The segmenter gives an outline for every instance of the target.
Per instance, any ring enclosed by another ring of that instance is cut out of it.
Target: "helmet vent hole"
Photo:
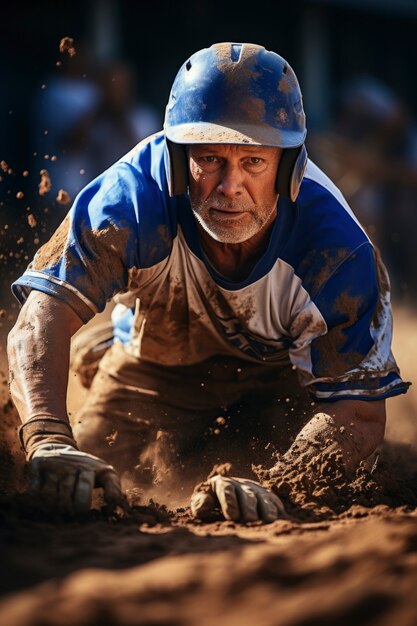
[[[231,58],[232,62],[238,62],[240,59],[241,54],[242,50],[242,44],[231,44]]]
[[[189,71],[191,69],[192,65],[190,60],[188,60],[186,64],[186,70]]]
[[[287,74],[288,68],[288,67],[286,64],[283,69],[283,73],[286,74]]]

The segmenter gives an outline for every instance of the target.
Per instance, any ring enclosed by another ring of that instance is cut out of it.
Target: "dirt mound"
[[[341,458],[334,452],[329,454],[320,453],[304,464],[303,460],[287,466],[279,476],[271,478],[268,471],[260,467],[254,468],[261,482],[277,494],[283,501],[289,513],[295,518],[308,521],[330,519],[346,511],[353,505],[359,505],[365,507],[374,507],[382,504],[393,508],[403,506],[411,509],[417,506],[417,452],[410,446],[385,442],[371,464],[362,462],[352,478],[346,475]]]

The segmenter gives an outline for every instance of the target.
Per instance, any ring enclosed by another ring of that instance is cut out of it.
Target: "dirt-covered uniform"
[[[263,407],[262,413],[275,412],[288,395],[304,397],[303,388],[316,401],[347,399],[375,400],[405,392],[408,385],[401,380],[391,349],[391,320],[389,282],[368,238],[335,185],[310,160],[296,202],[280,197],[267,249],[244,280],[237,282],[219,274],[202,253],[188,195],[169,197],[164,164],[164,137],[161,132],[145,141],[92,182],[79,194],[70,212],[49,243],[40,249],[24,274],[13,285],[14,292],[22,303],[32,288],[65,300],[85,323],[104,308],[107,301],[117,295],[119,302],[115,317],[115,343],[103,359],[99,374],[101,387],[96,383],[81,420],[81,437],[92,440],[94,416],[99,415],[120,432],[127,428],[127,438],[133,423],[149,424],[155,414],[174,416],[205,414],[211,419],[219,415],[220,407],[250,405]]]

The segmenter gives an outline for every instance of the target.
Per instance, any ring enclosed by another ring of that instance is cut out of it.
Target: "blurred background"
[[[413,306],[417,299],[417,257],[415,253],[417,230],[417,55],[416,50],[417,0],[322,0],[266,1],[230,3],[217,0],[162,1],[105,0],[37,1],[2,4],[0,19],[0,85],[0,324],[5,332],[16,317],[17,307],[10,295],[10,284],[23,270],[38,247],[48,239],[70,207],[70,201],[85,184],[131,148],[140,139],[160,129],[171,84],[178,68],[194,51],[218,41],[248,41],[262,44],[287,58],[299,77],[307,113],[309,154],[339,186],[373,240],[380,248],[391,275],[394,302]],[[60,52],[60,43],[65,36],[73,39],[64,50]]]

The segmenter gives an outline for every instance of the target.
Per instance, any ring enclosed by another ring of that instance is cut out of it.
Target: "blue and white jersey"
[[[77,197],[68,215],[49,242],[39,250],[23,275],[13,285],[13,291],[22,303],[32,289],[43,291],[68,303],[85,323],[116,295],[120,303],[116,309],[115,334],[129,353],[145,360],[168,366],[194,364],[216,355],[229,355],[253,362],[296,366],[301,384],[318,400],[336,400],[344,398],[377,399],[405,392],[408,386],[401,379],[391,351],[391,318],[389,285],[385,270],[369,240],[336,186],[310,161],[296,203],[280,197],[267,249],[244,281],[236,282],[218,274],[206,260],[199,243],[197,228],[187,195],[169,197],[164,164],[164,135],[160,133],[145,140],[86,187]]]

